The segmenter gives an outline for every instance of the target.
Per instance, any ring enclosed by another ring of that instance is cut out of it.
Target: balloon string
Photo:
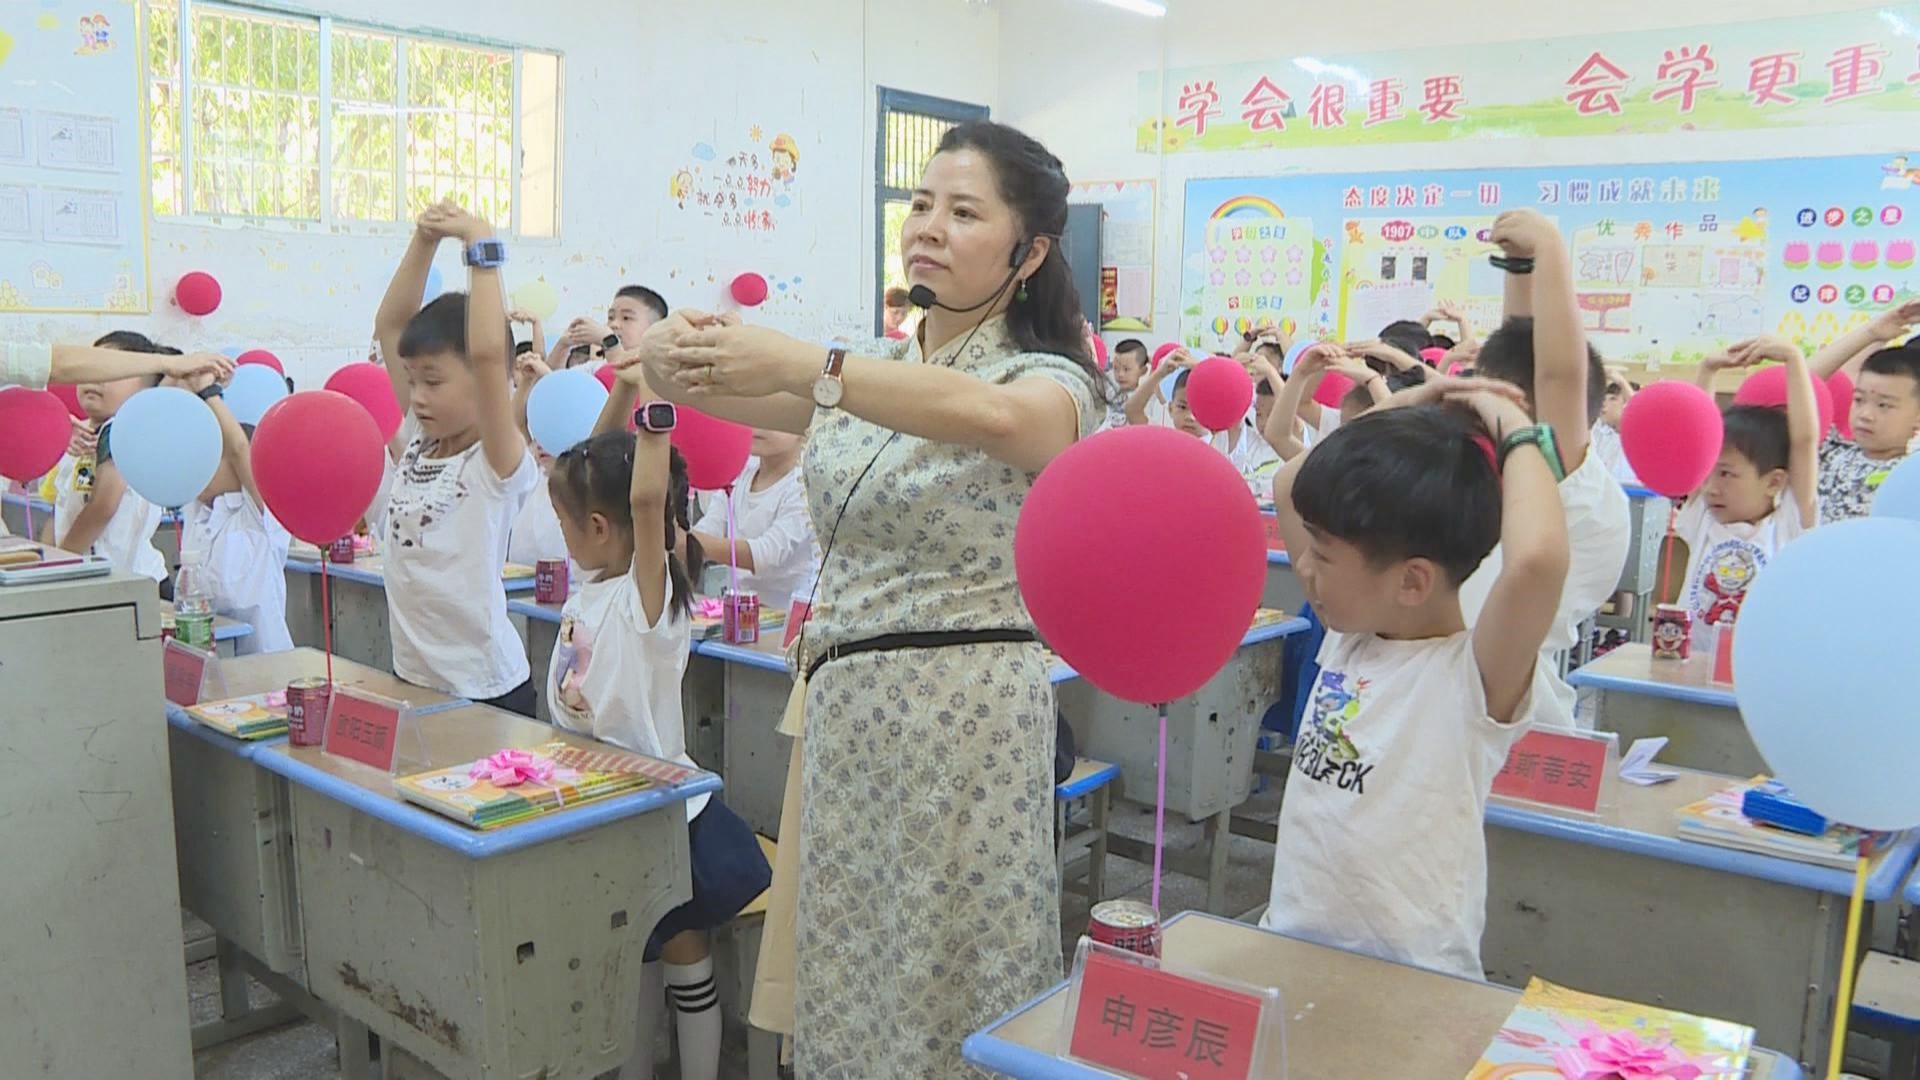
[[[329,561],[327,546],[320,546],[322,599],[323,637],[325,648],[326,676],[330,694],[333,682],[332,659],[332,612],[330,602],[328,565]]]
[[[22,487],[25,518],[25,530],[27,539],[32,542],[37,542],[37,535],[34,530],[33,519],[33,496],[31,492],[26,490],[24,483]],[[59,538],[57,536],[53,539],[58,542]]]
[[[1164,850],[1167,741],[1167,706],[1161,703],[1158,712],[1158,751],[1154,832],[1153,870],[1151,889],[1151,905],[1157,917],[1159,912]]]
[[[725,489],[728,515],[727,519],[730,571],[730,589],[737,595],[738,585],[737,531],[736,527],[733,485],[729,484]]]
[[[1655,601],[1656,605],[1663,602],[1663,598],[1667,596],[1670,584],[1669,575],[1674,550],[1677,540],[1675,529],[1678,505],[1670,500],[1670,513],[1666,536],[1663,541],[1660,572],[1657,578],[1659,589]],[[1674,603],[1680,599],[1675,592]]]

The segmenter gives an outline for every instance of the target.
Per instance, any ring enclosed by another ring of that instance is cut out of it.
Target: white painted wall
[[[652,285],[677,306],[716,307],[733,275],[746,270],[805,280],[804,303],[762,313],[763,320],[811,337],[863,331],[872,321],[874,86],[883,85],[995,105],[998,10],[964,0],[864,0],[860,2],[792,3],[787,0],[549,0],[533,7],[515,0],[304,0],[300,6],[346,19],[463,34],[561,51],[565,57],[562,238],[512,244],[508,285],[543,276],[562,293],[558,330],[573,315],[602,311],[615,288],[630,281]],[[77,341],[114,328],[135,328],[182,348],[264,347],[278,354],[301,387],[316,386],[340,364],[365,355],[374,310],[406,241],[406,230],[362,228],[341,232],[263,224],[223,227],[163,219],[152,224],[151,260],[156,310],[148,317],[0,315],[0,339]],[[800,145],[804,220],[771,236],[721,234],[670,210],[667,182],[697,140],[722,144],[751,122],[793,134]],[[172,282],[194,268],[214,273],[226,288],[222,308],[206,319],[190,319],[169,304]],[[450,244],[438,261],[449,287],[460,287],[463,272]]]
[[[1525,63],[1501,42],[1680,27],[1879,7],[1859,0],[1621,0],[1606,4],[1543,3],[1496,0],[1437,8],[1427,0],[1362,0],[1348,3],[1275,5],[1257,0],[1166,0],[1169,15],[1160,20],[1131,15],[1091,0],[1003,0],[1000,7],[1001,79],[997,116],[1041,139],[1061,158],[1076,181],[1157,177],[1160,183],[1154,338],[1170,341],[1176,333],[1184,185],[1189,178],[1354,171],[1769,158],[1911,150],[1913,131],[1855,126],[1790,131],[1701,132],[1532,140],[1488,139],[1414,145],[1388,144],[1309,150],[1270,150],[1159,155],[1134,150],[1138,72],[1296,56],[1341,56],[1448,45]]]

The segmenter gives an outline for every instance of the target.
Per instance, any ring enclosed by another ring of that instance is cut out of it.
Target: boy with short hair
[[[1854,403],[1850,419],[1854,438],[1849,442],[1836,428],[1828,433],[1820,452],[1819,504],[1821,525],[1868,515],[1880,482],[1909,455],[1914,440],[1920,436],[1920,345],[1911,339],[1902,347],[1886,347],[1920,320],[1920,299],[1914,299],[1881,314],[1864,327],[1834,340],[1808,362],[1814,378],[1825,381],[1856,357],[1865,355],[1855,380]]]
[[[1270,900],[1261,925],[1289,935],[1460,976],[1483,979],[1478,950],[1485,923],[1486,863],[1483,816],[1493,780],[1528,723],[1541,643],[1554,620],[1569,558],[1565,519],[1556,492],[1550,438],[1521,406],[1517,392],[1492,386],[1448,391],[1447,403],[1377,410],[1344,425],[1283,469],[1273,485],[1278,522],[1306,597],[1328,630],[1318,654],[1320,669],[1297,735],[1293,772],[1279,822]],[[1458,589],[1498,541],[1507,555],[1479,620],[1469,630]],[[1443,384],[1437,381],[1419,390],[1434,398]]]
[[[546,362],[553,371],[605,360],[606,338],[617,338],[619,347],[636,348],[644,331],[668,315],[668,305],[659,292],[642,285],[630,284],[619,288],[609,306],[604,324],[587,317],[576,318],[556,342]]]

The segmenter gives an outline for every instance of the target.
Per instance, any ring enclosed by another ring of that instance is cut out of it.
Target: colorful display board
[[[1448,171],[1192,180],[1186,190],[1180,338],[1193,347],[1220,348],[1231,335],[1262,325],[1284,325],[1324,337],[1369,337],[1395,319],[1416,318],[1445,299],[1460,304],[1482,330],[1498,324],[1504,277],[1487,263],[1491,223],[1501,211],[1533,207],[1556,222],[1569,242],[1580,304],[1593,343],[1611,358],[1687,362],[1739,338],[1775,331],[1814,348],[1920,291],[1913,269],[1920,232],[1920,154],[1739,162]]]

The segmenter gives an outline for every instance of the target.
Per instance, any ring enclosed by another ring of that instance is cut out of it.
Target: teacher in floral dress
[[[652,381],[667,396],[741,423],[810,435],[803,468],[811,515],[826,554],[798,663],[805,682],[801,822],[781,839],[799,846],[795,1023],[797,1075],[809,1078],[972,1076],[960,1058],[961,1039],[1061,978],[1058,887],[1052,836],[1054,705],[1047,660],[1016,586],[1013,545],[1017,518],[1036,474],[1104,417],[1103,383],[1088,353],[1082,311],[1059,240],[1066,224],[1068,181],[1058,160],[1030,137],[1003,125],[975,122],[948,131],[914,195],[900,238],[904,272],[926,317],[911,340],[874,343],[851,354],[691,311],[655,326],[640,348]]]

